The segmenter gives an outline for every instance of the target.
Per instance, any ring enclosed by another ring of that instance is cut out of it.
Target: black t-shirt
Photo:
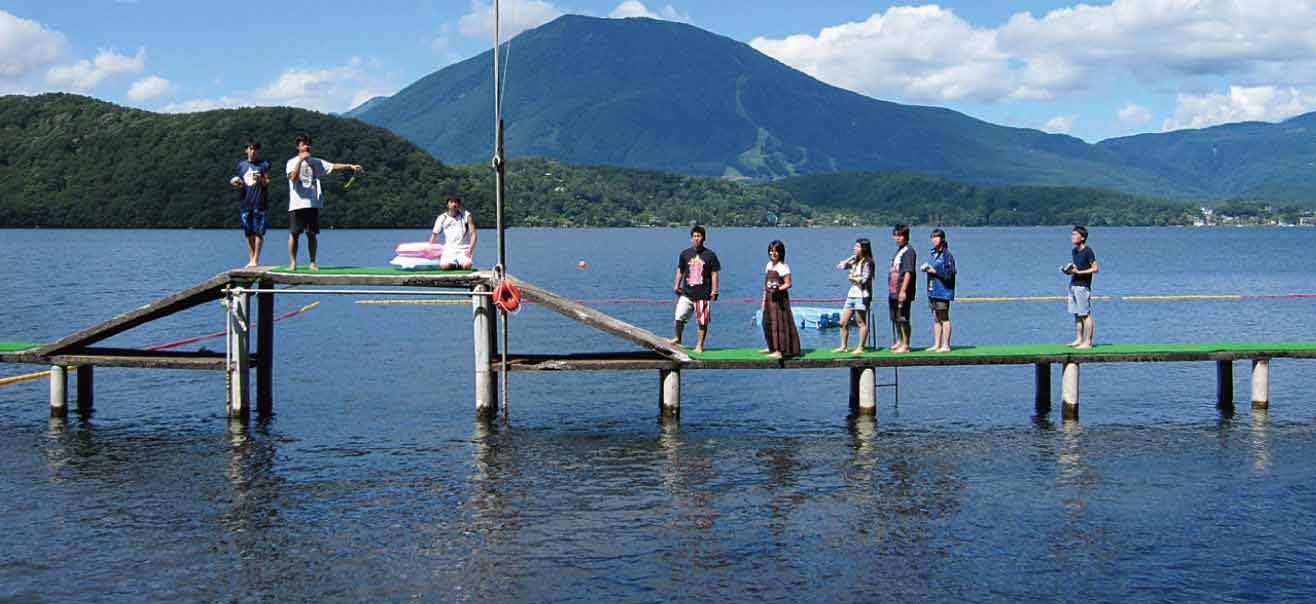
[[[898,299],[900,293],[899,289],[905,273],[909,273],[911,276],[908,283],[905,287],[906,300],[912,302],[915,298],[916,287],[913,275],[916,271],[917,254],[912,246],[907,245],[898,250],[893,258],[890,268],[888,290],[890,299]]]
[[[1091,247],[1085,245],[1081,250],[1076,246],[1072,251],[1072,262],[1077,270],[1082,270],[1090,269],[1096,260],[1095,254]],[[1092,284],[1092,274],[1073,274],[1071,277],[1071,285],[1079,285],[1091,288]]]
[[[680,253],[678,264],[678,268],[682,275],[681,286],[682,294],[692,300],[711,300],[712,288],[712,274],[720,270],[720,264],[716,254],[711,250],[705,247],[698,251],[691,247]]]

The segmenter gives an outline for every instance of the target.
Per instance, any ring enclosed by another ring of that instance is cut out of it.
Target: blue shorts
[[[263,236],[266,231],[266,212],[256,209],[241,211],[240,220],[246,236]]]
[[[843,306],[843,310],[862,311],[868,310],[868,302],[866,298],[862,297],[847,297]]]

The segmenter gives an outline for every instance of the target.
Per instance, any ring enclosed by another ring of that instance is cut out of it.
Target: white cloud
[[[66,53],[67,43],[64,34],[49,29],[37,22],[21,18],[0,9],[0,78],[19,78],[34,70],[42,68],[59,60]]]
[[[133,83],[127,93],[127,97],[132,101],[140,102],[161,96],[171,91],[172,87],[171,82],[166,79],[155,75],[151,75]]]
[[[1228,93],[1210,93],[1202,95],[1180,94],[1174,117],[1164,120],[1162,126],[1165,131],[1187,128],[1200,128],[1232,122],[1245,121],[1278,121],[1316,110],[1316,90],[1301,91],[1292,87],[1283,88],[1272,86],[1246,87],[1231,86]]]
[[[1131,102],[1126,102],[1125,106],[1117,112],[1118,119],[1121,124],[1131,127],[1136,127],[1144,125],[1151,121],[1151,116],[1150,111],[1146,108]]]
[[[644,3],[639,0],[625,0],[620,4],[609,14],[609,18],[619,18],[642,17],[688,23],[694,23],[689,15],[680,13],[670,4],[665,5],[658,13],[651,12]]]
[[[166,112],[192,112],[223,108],[276,105],[297,107],[323,112],[344,112],[376,96],[389,95],[397,90],[389,76],[375,75],[384,72],[382,64],[376,60],[352,56],[344,65],[324,68],[289,68],[282,71],[275,79],[260,87],[253,94],[204,99],[196,99],[167,105],[161,109]]]
[[[1043,130],[1050,133],[1065,134],[1072,132],[1075,123],[1077,119],[1075,115],[1061,115],[1048,120],[1043,127]]]
[[[500,35],[504,41],[524,31],[543,25],[565,13],[553,4],[542,0],[510,0],[500,3]],[[459,19],[458,28],[462,34],[472,37],[492,40],[494,25],[493,6],[478,0],[472,0],[470,12]]]
[[[145,48],[139,48],[135,56],[130,57],[120,54],[112,49],[98,49],[96,56],[91,60],[84,59],[71,65],[61,65],[50,68],[46,75],[46,81],[51,85],[69,87],[81,91],[89,91],[107,79],[130,73],[140,73],[145,68]]]
[[[977,28],[947,9],[934,5],[892,7],[865,20],[824,28],[815,35],[796,35],[781,39],[758,38],[750,42],[756,49],[829,83],[870,95],[933,102],[969,100],[988,103],[1019,100],[1047,100],[1080,93],[1125,76],[1171,89],[1204,77],[1227,77],[1245,86],[1316,86],[1316,37],[1310,25],[1316,22],[1316,2],[1291,0],[1116,0],[1101,6],[1081,4],[1035,16],[1028,12],[1015,14],[1001,28]]]
[[[160,110],[166,113],[187,113],[200,112],[221,109],[254,106],[252,101],[225,96],[217,99],[197,99],[164,105]]]

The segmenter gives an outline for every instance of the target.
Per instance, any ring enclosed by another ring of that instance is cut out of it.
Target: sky
[[[990,122],[1068,134],[1093,142],[1114,137],[1251,120],[1278,121],[1316,109],[1316,0],[1116,0],[1112,2],[953,0],[930,4],[837,0],[504,0],[501,5],[503,38],[569,13],[614,18],[641,16],[684,22],[739,41],[829,84],[893,102],[947,107]],[[393,94],[423,76],[488,50],[492,44],[492,0],[378,0],[366,3],[333,0],[272,4],[153,0],[0,0],[0,94],[77,93],[151,111],[181,112],[240,106],[285,105],[342,113],[373,96]],[[508,84],[515,86],[515,45]]]

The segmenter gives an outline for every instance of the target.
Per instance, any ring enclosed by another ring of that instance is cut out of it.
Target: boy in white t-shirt
[[[473,262],[473,253],[477,240],[477,231],[470,212],[462,210],[460,198],[453,196],[446,199],[447,211],[437,216],[429,241],[432,244],[436,243],[441,234],[443,238],[443,250],[439,262],[440,269],[472,268]]]
[[[334,163],[311,156],[312,139],[309,134],[301,134],[296,139],[298,154],[287,161],[285,170],[289,183],[290,198],[289,203],[289,237],[288,248],[290,259],[289,270],[297,270],[298,237],[304,230],[307,234],[309,265],[310,270],[317,271],[317,236],[320,229],[319,216],[323,203],[320,178],[335,170],[350,169],[359,174],[364,171],[360,164]]]

